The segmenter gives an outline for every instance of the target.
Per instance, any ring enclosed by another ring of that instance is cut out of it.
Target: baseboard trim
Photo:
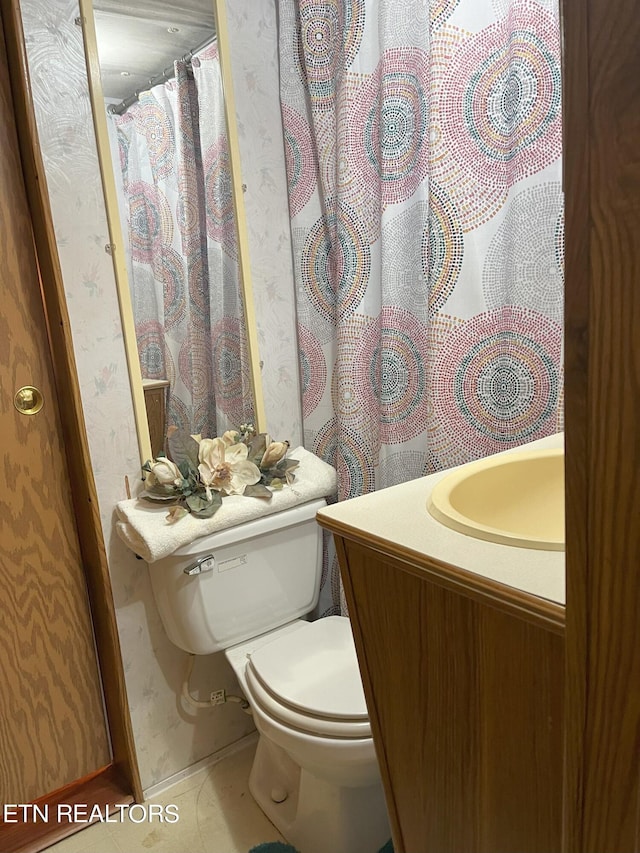
[[[173,774],[166,779],[143,790],[145,800],[157,797],[173,786],[195,775],[199,772],[208,769],[223,760],[257,743],[258,737],[257,732],[253,732],[248,735],[220,750],[207,756],[184,769]]]

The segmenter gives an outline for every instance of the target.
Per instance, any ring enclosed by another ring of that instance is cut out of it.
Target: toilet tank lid
[[[368,716],[350,623],[348,617],[332,616],[305,624],[302,629],[280,637],[256,650],[250,657],[250,666],[265,686],[282,702],[302,712],[330,719],[367,720]]]
[[[171,554],[171,558],[199,555],[219,548],[228,546],[290,526],[314,519],[318,510],[326,507],[326,501],[323,497],[282,510],[267,515],[225,528],[194,540],[189,544],[181,547]],[[264,500],[259,498],[246,498],[247,501],[254,500]]]

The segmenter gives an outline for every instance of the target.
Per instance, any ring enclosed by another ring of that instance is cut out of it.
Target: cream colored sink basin
[[[430,514],[444,525],[473,537],[503,544],[543,550],[565,550],[564,487],[564,452],[562,448],[524,451],[485,458],[461,467],[439,481],[432,491],[427,504]]]

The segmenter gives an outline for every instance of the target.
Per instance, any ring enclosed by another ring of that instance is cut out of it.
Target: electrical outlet
[[[224,689],[219,689],[211,692],[210,697],[210,701],[212,705],[220,705],[226,703],[226,697]]]

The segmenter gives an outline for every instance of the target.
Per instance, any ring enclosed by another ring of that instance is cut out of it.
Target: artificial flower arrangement
[[[294,469],[300,464],[297,460],[286,457],[290,442],[273,442],[265,432],[257,434],[252,424],[243,424],[236,430],[229,430],[220,437],[207,438],[182,432],[176,427],[170,427],[167,434],[169,457],[162,455],[142,465],[146,475],[145,491],[140,496],[146,499],[173,503],[166,520],[172,524],[189,513],[199,518],[208,518],[214,515],[226,495],[240,495],[270,499],[273,493],[294,480]]]

